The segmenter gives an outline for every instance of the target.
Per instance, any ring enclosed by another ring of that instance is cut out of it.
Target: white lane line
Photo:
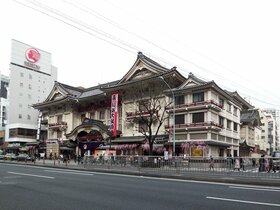
[[[29,176],[42,178],[51,179],[56,179],[54,177],[46,176],[31,174],[20,173],[14,172],[10,172],[8,171],[9,174],[13,174],[25,176]]]
[[[212,197],[208,196],[205,198],[210,199],[216,200],[227,201],[234,202],[243,203],[254,204],[259,205],[274,206],[280,207],[280,204],[272,203],[259,202],[251,201],[242,200],[232,199],[222,198],[216,197]]]
[[[229,186],[229,188],[238,189],[249,190],[264,191],[279,192],[280,192],[280,189],[275,189],[265,188],[261,188],[247,187],[243,187]]]
[[[76,172],[64,171],[54,170],[43,170],[47,172],[58,173],[70,174],[79,175],[92,176],[95,175],[90,173]]]

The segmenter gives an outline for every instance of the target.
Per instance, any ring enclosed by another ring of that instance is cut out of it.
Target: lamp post
[[[172,94],[173,106],[173,156],[175,156],[175,96],[173,91],[170,86],[165,80],[162,76],[158,77],[167,85],[170,90]]]

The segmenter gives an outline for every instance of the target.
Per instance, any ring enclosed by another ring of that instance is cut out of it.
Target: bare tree
[[[167,102],[165,95],[163,94],[163,90],[166,89],[165,84],[158,80],[142,81],[135,84],[125,91],[125,97],[130,99],[133,103],[133,116],[135,116],[133,119],[133,123],[138,132],[144,135],[145,138],[149,145],[149,155],[152,155],[153,149],[154,144],[157,137],[160,129],[168,117],[168,114],[166,113],[167,107],[173,102]]]

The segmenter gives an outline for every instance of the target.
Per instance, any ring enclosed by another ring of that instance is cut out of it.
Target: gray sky
[[[0,1],[0,21],[2,26],[0,44],[0,72],[8,76],[10,58],[11,38],[52,53],[53,64],[58,68],[58,81],[69,85],[88,87],[103,83],[121,79],[133,64],[139,51],[165,66],[170,68],[174,66],[186,77],[190,71],[204,80],[213,80],[223,88],[233,91],[237,90],[242,96],[247,98],[254,106],[280,109],[279,79],[280,61],[280,0],[237,0],[233,1],[223,0],[175,0],[171,1],[163,0],[133,0],[39,0],[35,1],[13,0]]]

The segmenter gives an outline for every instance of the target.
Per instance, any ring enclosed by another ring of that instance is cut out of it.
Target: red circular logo
[[[29,48],[26,52],[25,55],[27,60],[33,63],[37,62],[40,58],[40,54],[38,50],[33,48]]]

